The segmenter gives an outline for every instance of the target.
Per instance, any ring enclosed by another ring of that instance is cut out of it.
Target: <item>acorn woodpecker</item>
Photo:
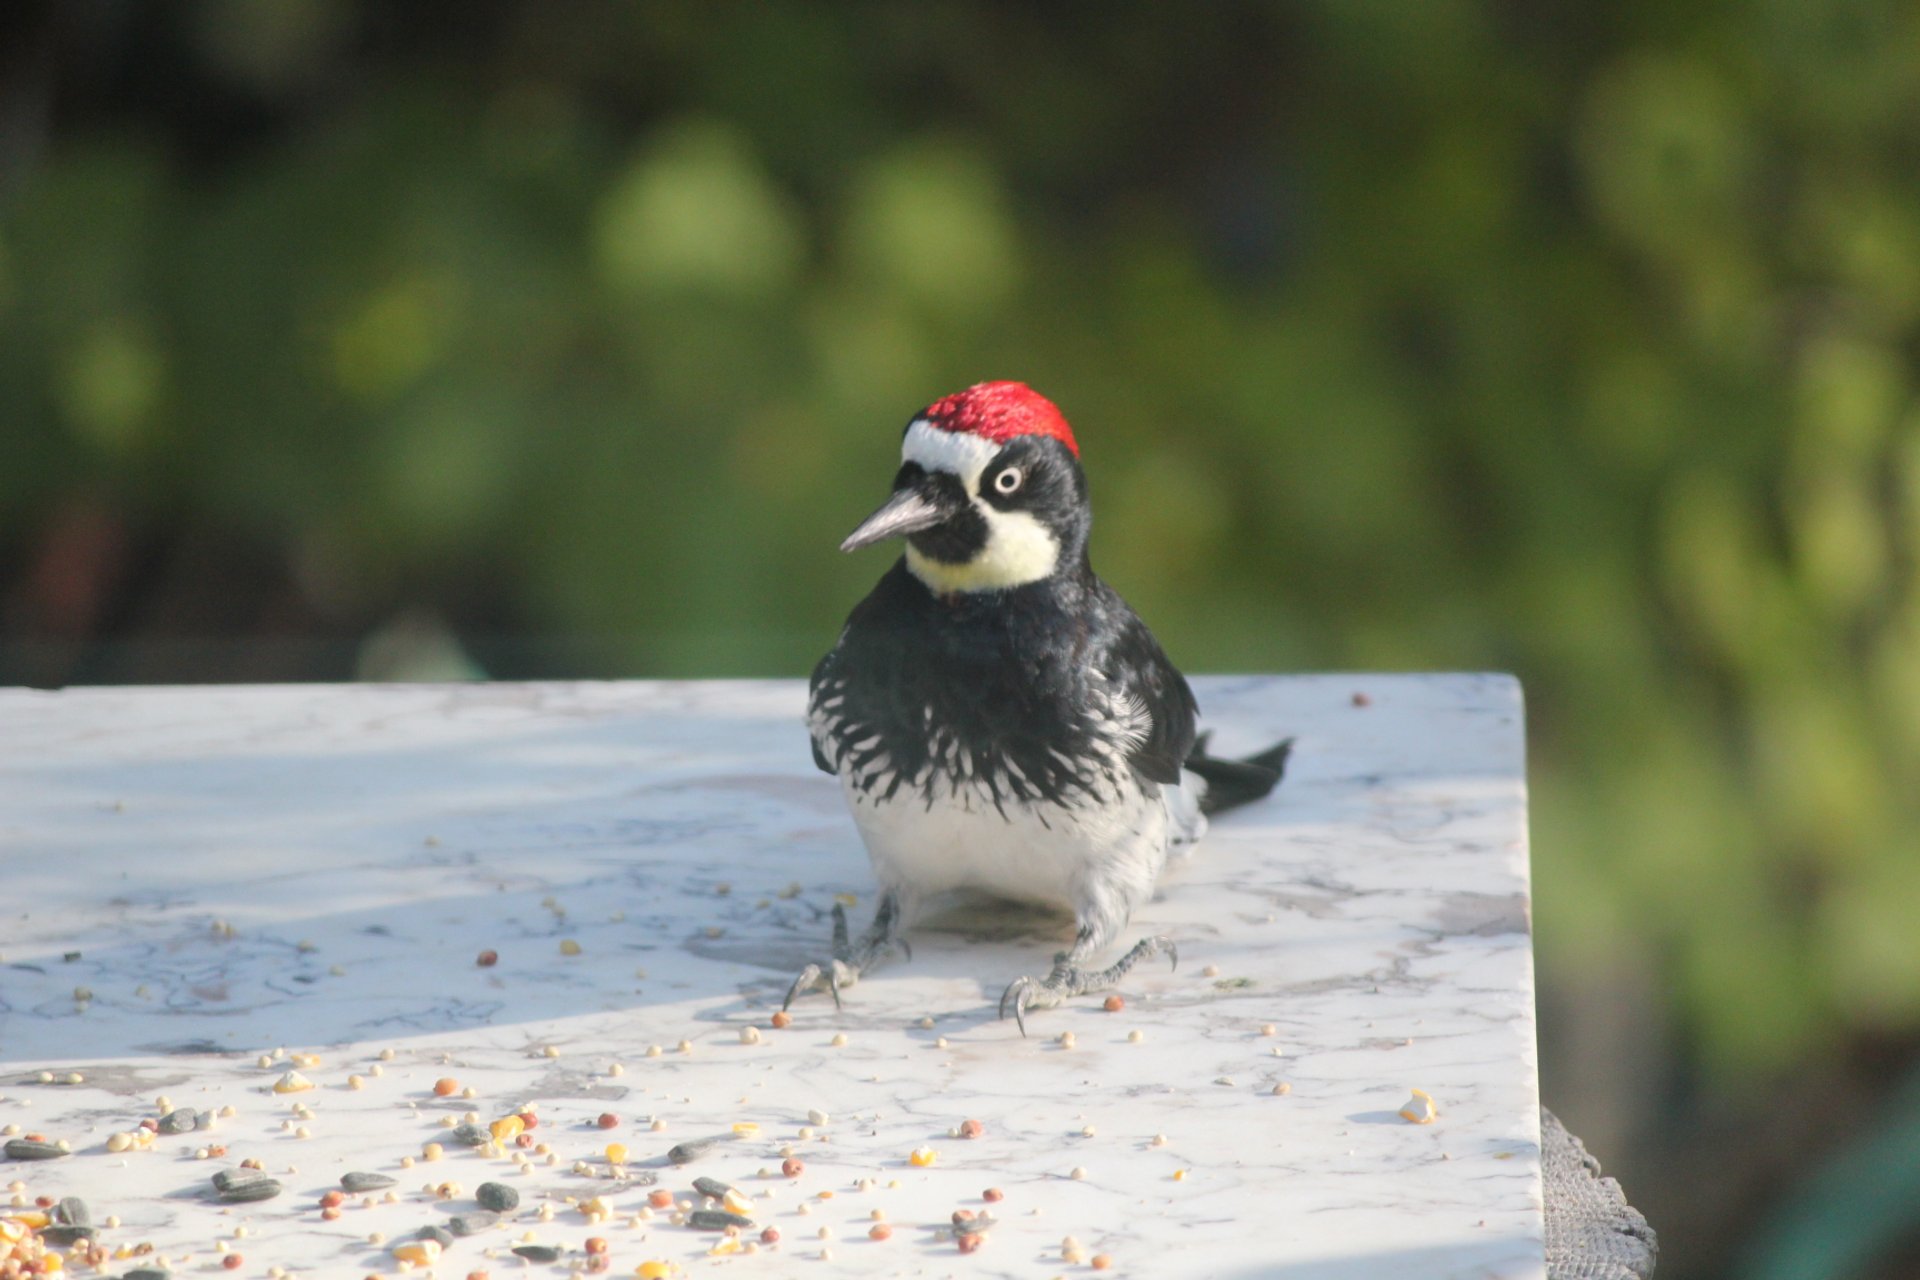
[[[1106,968],[1089,968],[1152,893],[1165,867],[1205,831],[1207,814],[1266,796],[1280,779],[1292,740],[1243,760],[1215,759],[1195,732],[1196,704],[1189,687],[1140,618],[1091,568],[1087,551],[1091,514],[1077,442],[1057,407],[1022,383],[989,381],[935,402],[909,421],[891,497],[840,544],[848,552],[900,535],[906,551],[855,610],[811,678],[808,723],[817,767],[838,777],[881,886],[875,919],[865,935],[850,940],[844,909],[834,908],[832,958],[803,968],[786,995],[824,986],[834,997],[892,951],[927,900],[949,891],[967,891],[1070,910],[1078,928],[1046,978],[1018,977],[999,1001],[1024,1029],[1025,1012],[1115,985],[1137,962],[1163,952],[1178,964],[1172,939],[1148,936]]]

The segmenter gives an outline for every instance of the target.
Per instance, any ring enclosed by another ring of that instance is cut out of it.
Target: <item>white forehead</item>
[[[960,477],[971,488],[987,464],[1000,450],[995,444],[972,434],[943,430],[922,419],[916,419],[908,428],[902,444],[902,461],[918,464],[929,471],[943,471]]]

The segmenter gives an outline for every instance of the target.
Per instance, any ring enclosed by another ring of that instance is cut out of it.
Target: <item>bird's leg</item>
[[[819,987],[827,989],[839,1008],[841,990],[855,984],[865,970],[900,948],[911,960],[911,948],[902,934],[906,917],[899,895],[888,889],[882,894],[871,926],[857,942],[851,942],[845,908],[836,902],[833,911],[833,941],[831,958],[823,964],[811,963],[803,968],[790,987],[782,1006],[784,1011],[799,993]]]
[[[1115,987],[1137,963],[1165,952],[1177,968],[1178,956],[1174,942],[1166,936],[1151,936],[1140,941],[1115,963],[1097,971],[1082,967],[1085,960],[1103,950],[1126,918],[1102,914],[1081,923],[1072,949],[1055,954],[1053,971],[1042,981],[1023,975],[1008,986],[1000,1000],[1000,1015],[1003,1019],[1011,1011],[1025,1036],[1024,1013],[1030,1009],[1055,1007],[1067,998]]]

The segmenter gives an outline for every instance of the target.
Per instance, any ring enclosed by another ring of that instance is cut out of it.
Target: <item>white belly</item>
[[[1080,912],[1094,903],[1119,911],[1122,919],[1150,896],[1165,865],[1171,841],[1191,837],[1168,804],[1179,801],[1181,788],[1161,788],[1159,795],[1148,796],[1129,777],[1106,803],[1069,806],[1004,799],[997,809],[985,787],[967,784],[954,788],[937,785],[931,804],[925,794],[904,786],[892,800],[880,800],[843,778],[845,796],[881,883],[911,900],[953,890],[968,890]]]

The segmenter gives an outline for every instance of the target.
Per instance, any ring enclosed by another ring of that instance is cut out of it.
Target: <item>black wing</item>
[[[809,680],[809,736],[813,760],[819,770],[833,776],[837,771],[822,750],[819,738],[812,729],[812,710],[815,699],[819,697],[821,684],[827,678],[840,655],[841,645],[839,641],[816,665]]]
[[[1197,706],[1187,681],[1169,660],[1145,624],[1124,605],[1119,607],[1126,612],[1106,667],[1116,692],[1146,713],[1150,721],[1146,737],[1129,755],[1129,764],[1139,777],[1165,784],[1177,784],[1194,740]]]

